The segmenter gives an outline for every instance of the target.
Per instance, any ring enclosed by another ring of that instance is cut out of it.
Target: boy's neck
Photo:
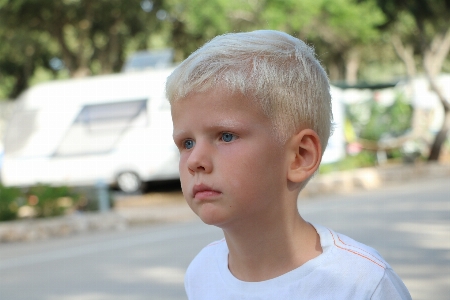
[[[266,219],[262,222],[254,222],[255,226],[245,226],[235,230],[223,229],[229,250],[228,265],[230,271],[237,278],[243,281],[253,282],[271,279],[282,275],[299,267],[308,261],[318,256],[322,253],[319,236],[313,226],[302,219],[297,211],[289,216],[279,217],[272,221]]]

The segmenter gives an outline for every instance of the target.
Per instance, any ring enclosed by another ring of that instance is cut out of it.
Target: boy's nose
[[[212,170],[211,154],[211,150],[209,146],[202,143],[197,142],[192,151],[187,161],[187,165],[189,172],[193,175],[199,172],[210,173]]]

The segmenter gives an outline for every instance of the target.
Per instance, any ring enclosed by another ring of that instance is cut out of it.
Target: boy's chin
[[[213,205],[204,204],[203,206],[194,212],[199,216],[199,217],[205,224],[210,225],[216,226],[221,228],[229,221],[227,217],[219,212],[218,212],[216,208],[212,207],[208,207],[206,206],[211,206]]]
[[[226,223],[226,221],[222,219],[218,218],[216,218],[209,216],[200,216],[199,214],[199,216],[203,223],[221,228],[222,228],[224,223]]]

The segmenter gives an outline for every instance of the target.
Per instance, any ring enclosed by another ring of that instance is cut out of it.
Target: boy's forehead
[[[221,86],[217,86],[204,91],[203,90],[199,91],[194,90],[187,94],[186,96],[178,98],[172,101],[171,104],[172,109],[179,106],[183,106],[190,105],[191,102],[202,103],[208,108],[212,108],[215,106],[219,105],[223,108],[230,107],[235,107],[237,103],[244,109],[250,106],[254,109],[261,110],[262,112],[262,109],[257,101],[252,97],[244,94],[239,91],[233,91],[225,87]]]
[[[206,117],[210,114],[220,117],[229,115],[231,112],[239,114],[241,111],[243,115],[254,115],[266,119],[267,117],[258,103],[254,100],[239,92],[234,92],[222,87],[214,89],[210,89],[206,91],[198,92],[190,92],[187,96],[177,99],[171,103],[172,117],[175,118],[182,116],[193,107],[202,112],[204,117]]]
[[[219,90],[212,89],[205,92],[200,92],[192,93],[171,103],[172,119],[174,126],[174,135],[183,135],[189,130],[187,127],[200,125],[212,128],[228,128],[229,130],[255,127],[267,128],[266,133],[272,135],[276,140],[280,140],[280,133],[276,127],[273,119],[266,114],[257,100],[246,96],[238,92],[231,92],[228,90],[219,89]]]

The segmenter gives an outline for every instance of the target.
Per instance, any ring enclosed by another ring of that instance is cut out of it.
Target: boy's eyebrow
[[[208,128],[212,129],[219,128],[235,128],[240,127],[244,125],[243,122],[237,120],[229,119],[223,119],[225,120],[220,120],[212,125],[207,127]]]

